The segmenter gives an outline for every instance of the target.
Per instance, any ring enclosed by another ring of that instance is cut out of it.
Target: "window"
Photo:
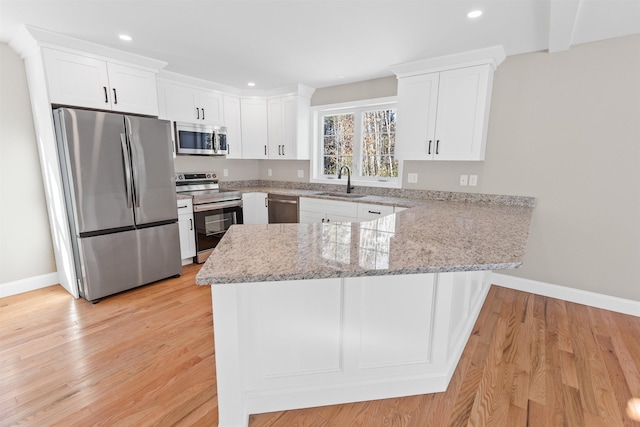
[[[313,160],[314,170],[312,170],[314,181],[319,182],[336,178],[341,168],[346,165],[351,169],[352,181],[365,181],[364,185],[378,185],[385,182],[389,186],[399,186],[399,162],[394,158],[396,123],[395,103],[387,99],[382,102],[371,101],[348,105],[328,106],[315,109],[315,117],[317,129]]]

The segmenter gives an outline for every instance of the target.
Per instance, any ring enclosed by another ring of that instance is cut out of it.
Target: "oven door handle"
[[[215,210],[234,207],[242,207],[242,201],[228,201],[230,202],[225,202],[207,203],[203,204],[193,205],[193,211],[196,212],[210,211]]]

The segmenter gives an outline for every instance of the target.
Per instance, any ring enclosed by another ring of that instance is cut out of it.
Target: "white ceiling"
[[[563,51],[572,45],[640,33],[640,0],[395,0],[375,1],[293,0],[283,1],[261,0],[205,1],[183,0],[0,0],[0,41],[8,43],[21,23],[29,25],[168,62],[167,70],[244,89],[248,81],[256,82],[256,89],[271,89],[298,82],[317,88],[392,75],[390,65],[502,44],[508,55],[544,50]],[[465,15],[474,8],[484,11],[480,18],[472,20]],[[124,42],[117,38],[122,32],[133,36],[133,42]]]

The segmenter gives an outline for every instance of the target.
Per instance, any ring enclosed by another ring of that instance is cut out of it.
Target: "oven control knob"
[[[179,176],[178,174],[178,180],[182,180],[184,179],[184,175],[180,174]]]
[[[207,178],[211,178],[211,174],[209,172],[207,175]]]

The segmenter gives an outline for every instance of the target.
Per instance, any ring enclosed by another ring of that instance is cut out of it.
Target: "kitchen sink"
[[[360,194],[348,193],[328,192],[319,192],[321,193],[316,193],[313,195],[322,196],[336,197],[345,198],[359,198],[364,197],[367,195]]]

